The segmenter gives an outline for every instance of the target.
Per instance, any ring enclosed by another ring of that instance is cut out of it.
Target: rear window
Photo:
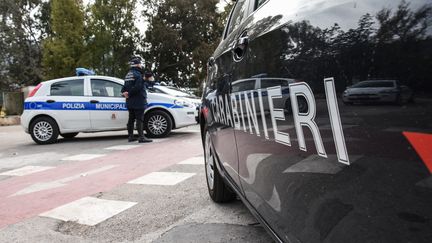
[[[53,96],[84,96],[84,80],[80,79],[81,80],[74,80],[62,81],[55,83],[51,84],[50,94]]]

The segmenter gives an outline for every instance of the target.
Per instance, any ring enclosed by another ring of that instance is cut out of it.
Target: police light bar
[[[95,75],[95,72],[92,70],[91,70],[84,68],[76,68],[76,75],[79,76]]]

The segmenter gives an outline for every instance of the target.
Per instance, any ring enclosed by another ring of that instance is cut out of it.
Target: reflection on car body
[[[381,1],[365,0],[353,2],[338,0],[287,1],[283,0],[262,1],[237,0],[230,15],[221,41],[208,64],[208,75],[204,89],[200,121],[205,158],[207,183],[210,196],[215,202],[226,202],[238,195],[276,241],[288,242],[429,242],[432,238],[431,222],[432,214],[432,162],[428,156],[432,142],[432,69],[430,69],[432,52],[431,4],[428,0],[396,1]],[[386,105],[374,106],[346,106],[341,104],[358,91],[354,85],[345,92],[346,87],[358,80],[371,81],[370,77],[393,77],[373,81],[375,85],[393,87],[380,87],[368,92],[368,98],[378,94],[381,101],[404,103],[416,92],[416,103],[408,103],[403,106]],[[262,80],[268,80],[268,85],[262,86]]]
[[[402,85],[401,86],[397,80],[369,80],[365,81],[362,81],[354,85],[350,86],[343,92],[342,99],[345,104],[351,104],[355,102],[379,102],[390,103],[403,104],[409,101],[413,101],[413,93],[411,89],[406,86]]]

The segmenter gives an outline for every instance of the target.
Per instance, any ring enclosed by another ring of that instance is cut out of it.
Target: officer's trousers
[[[136,120],[136,127],[138,132],[139,138],[143,138],[144,136],[143,132],[144,114],[145,109],[129,109],[129,117],[127,125],[128,133],[129,137],[133,137],[134,125]]]

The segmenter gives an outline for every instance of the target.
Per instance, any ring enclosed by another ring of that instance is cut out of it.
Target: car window
[[[228,28],[227,35],[229,35],[234,30],[241,24],[243,19],[247,16],[248,11],[248,7],[249,5],[247,0],[238,0],[232,13]]]
[[[92,79],[91,82],[92,95],[98,97],[122,97],[121,95],[121,91],[122,85],[119,84],[111,81],[98,79]]]
[[[255,11],[257,9],[267,1],[268,0],[256,0],[255,5]]]
[[[53,96],[84,96],[84,82],[83,78],[78,80],[74,80],[62,81],[51,84],[50,93]]]
[[[261,82],[261,87],[259,87],[263,89],[271,87],[280,86],[284,87],[288,86],[290,80],[278,79],[262,79]]]
[[[255,88],[255,79],[251,79],[253,80],[246,80],[238,82],[234,82],[232,86],[232,91],[233,93],[236,92],[251,90],[254,90]]]

